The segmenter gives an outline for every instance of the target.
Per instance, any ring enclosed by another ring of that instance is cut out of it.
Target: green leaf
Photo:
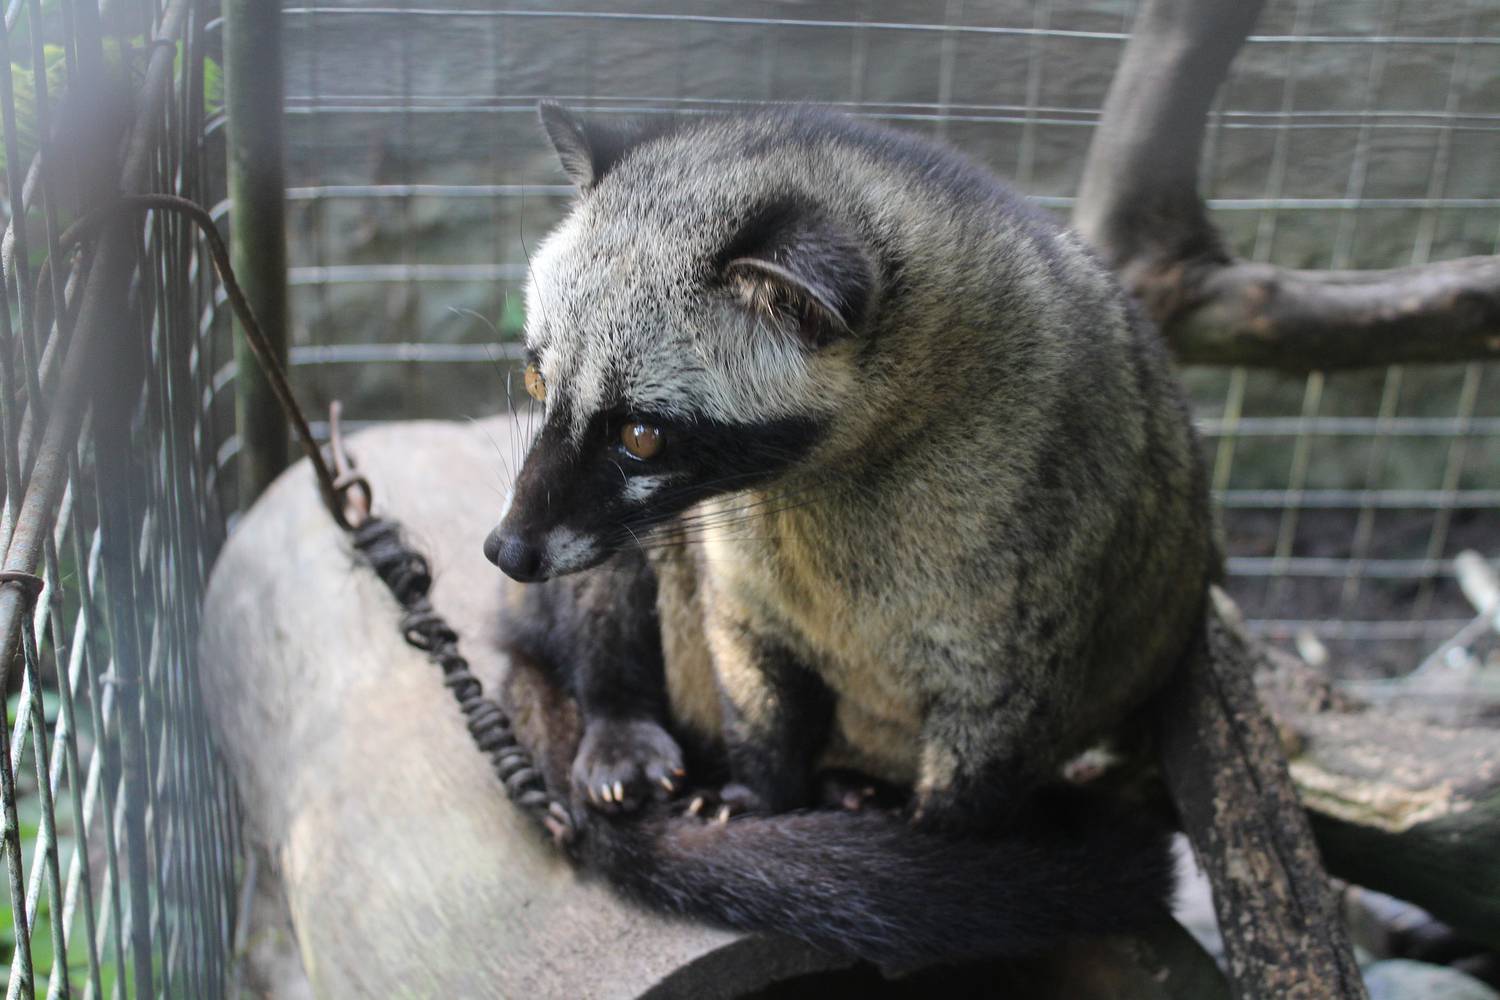
[[[15,110],[17,145],[24,167],[29,164],[38,147],[36,77],[30,65],[12,63],[10,68]],[[65,79],[65,65],[61,46],[45,46],[44,53],[46,70],[45,74],[49,107],[55,106],[64,89]],[[4,143],[0,143],[0,171],[6,167],[6,149]]]

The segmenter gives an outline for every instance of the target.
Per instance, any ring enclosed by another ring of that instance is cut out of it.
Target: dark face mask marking
[[[589,568],[702,500],[767,483],[806,456],[820,437],[820,426],[811,419],[786,419],[757,424],[732,424],[708,420],[688,422],[646,414],[605,413],[594,416],[579,445],[570,440],[564,413],[553,413],[536,438],[515,481],[510,509],[484,545],[486,556],[514,578],[528,582]],[[655,432],[648,455],[643,457],[626,446],[627,437],[640,446],[643,426]]]

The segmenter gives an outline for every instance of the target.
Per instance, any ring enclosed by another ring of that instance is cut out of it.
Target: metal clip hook
[[[373,501],[372,489],[367,478],[356,471],[356,463],[344,446],[341,424],[342,404],[335,400],[330,403],[329,420],[329,447],[331,452],[334,477],[333,484],[336,493],[343,506],[343,517],[350,530],[356,530],[369,520]]]

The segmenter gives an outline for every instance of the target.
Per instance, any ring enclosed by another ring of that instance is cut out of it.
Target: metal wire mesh
[[[11,0],[0,27],[0,110],[3,114],[5,229],[0,310],[0,418],[4,444],[5,501],[0,531],[7,572],[36,575],[40,590],[30,594],[24,575],[0,588],[1,665],[8,715],[0,733],[9,891],[0,923],[7,997],[219,996],[226,978],[240,864],[238,820],[229,785],[204,729],[192,659],[201,588],[224,527],[208,483],[215,444],[200,418],[211,387],[200,340],[214,287],[195,234],[180,219],[138,216],[98,229],[78,248],[63,243],[66,228],[115,192],[170,191],[195,200],[209,199],[204,149],[205,90],[213,91],[214,65],[204,60],[205,8],[186,0],[95,3],[91,0]]]
[[[0,585],[7,724],[0,728],[9,914],[0,921],[8,996],[219,996],[231,961],[241,844],[232,794],[201,721],[192,656],[201,586],[235,498],[227,326],[195,235],[176,219],[153,218],[72,252],[62,233],[105,190],[171,190],[208,204],[221,195],[214,24],[196,0],[8,0],[0,36],[6,230],[0,291],[0,403],[5,495],[0,537],[10,581]],[[523,2],[507,10],[459,0],[447,4],[286,6],[294,376],[309,403],[340,397],[366,419],[479,416],[505,405],[503,367],[523,319],[518,296],[530,244],[559,218],[570,195],[532,118],[536,98],[550,95],[605,114],[713,111],[737,100],[816,100],[947,139],[978,156],[1057,211],[1069,209],[1087,143],[1135,11],[1133,0],[745,3],[731,15],[705,0],[646,0],[576,12]],[[1355,670],[1402,670],[1460,625],[1466,612],[1446,562],[1460,547],[1500,553],[1500,369],[1479,364],[1289,377],[1248,370],[1187,371],[1224,513],[1236,592],[1260,631],[1278,638],[1317,633]],[[1493,196],[1500,125],[1500,8],[1474,0],[1454,5],[1273,0],[1214,111],[1203,177],[1217,220],[1244,256],[1300,267],[1377,267],[1500,251],[1500,198]]]
[[[310,397],[343,396],[357,418],[472,417],[504,405],[496,368],[523,322],[518,292],[529,246],[560,217],[570,193],[533,123],[534,101],[545,95],[606,114],[711,111],[741,100],[814,100],[940,137],[971,152],[1058,212],[1069,210],[1089,137],[1135,12],[1135,0],[948,0],[943,4],[857,0],[799,5],[767,0],[725,7],[691,0],[636,0],[565,12],[536,1],[500,9],[477,3],[285,6],[294,359],[301,390]],[[1465,546],[1500,553],[1500,373],[1490,364],[1289,377],[1261,371],[1187,370],[1227,530],[1233,587],[1258,631],[1279,639],[1315,633],[1353,673],[1405,670],[1469,616],[1450,574],[1449,558]],[[1213,112],[1203,180],[1216,220],[1244,256],[1313,269],[1391,266],[1500,250],[1500,199],[1493,196],[1500,131],[1500,7],[1477,0],[1449,5],[1272,0]]]

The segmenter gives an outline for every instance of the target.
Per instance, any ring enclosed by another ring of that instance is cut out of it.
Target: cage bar
[[[285,365],[289,321],[283,156],[282,23],[280,6],[263,0],[227,0],[223,5],[224,82],[227,113],[227,157],[230,201],[234,214],[231,245],[233,267],[278,361]],[[289,428],[266,378],[259,371],[242,333],[235,339],[235,355],[240,375],[236,383],[237,431],[240,441],[240,499],[247,506],[286,466],[289,453]]]

